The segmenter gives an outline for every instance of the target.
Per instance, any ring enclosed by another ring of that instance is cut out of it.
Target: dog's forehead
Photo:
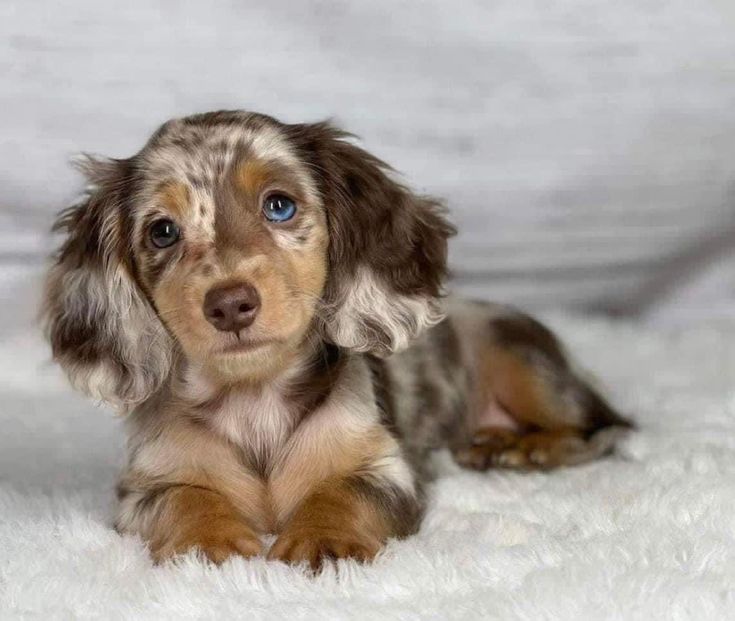
[[[255,159],[270,162],[277,162],[293,169],[295,174],[304,177],[301,164],[286,136],[275,124],[250,122],[247,116],[239,122],[213,124],[192,122],[188,119],[180,119],[168,122],[153,137],[141,153],[142,167],[147,178],[156,183],[164,180],[186,182],[198,189],[216,186],[231,169],[233,163]],[[299,180],[309,183],[306,178]]]
[[[270,189],[292,191],[298,197],[313,205],[321,205],[321,195],[306,163],[302,161],[279,123],[259,115],[227,117],[226,122],[212,122],[208,118],[192,117],[169,121],[153,136],[137,157],[141,182],[138,190],[142,208],[138,213],[157,212],[162,208],[197,228],[204,237],[215,239],[218,222],[231,221],[232,214],[243,217],[242,205],[233,193],[234,185],[254,196],[274,184],[285,186]],[[144,227],[142,218],[138,226]]]

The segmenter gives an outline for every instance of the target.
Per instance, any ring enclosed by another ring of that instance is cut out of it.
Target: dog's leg
[[[318,570],[326,559],[354,558],[360,561],[372,560],[389,537],[405,537],[415,532],[418,527],[421,512],[419,503],[413,496],[385,481],[379,482],[368,477],[357,474],[348,477],[327,479],[296,509],[285,525],[281,534],[269,553],[269,558],[293,563],[307,562],[314,571]]]
[[[256,533],[223,495],[205,488],[188,485],[166,485],[148,491],[138,502],[138,512],[137,521],[155,562],[159,562],[196,549],[212,562],[219,563],[234,555],[249,557],[262,553],[262,545]]]
[[[404,459],[400,445],[387,429],[377,420],[365,427],[363,421],[367,414],[360,401],[361,409],[341,408],[337,411],[326,411],[321,421],[318,414],[305,425],[294,439],[290,450],[271,477],[269,485],[279,536],[269,553],[269,558],[295,563],[305,562],[317,570],[326,559],[353,558],[363,561],[372,559],[390,537],[406,537],[418,529],[422,512],[422,501],[413,472]]]
[[[453,451],[459,465],[480,470],[495,467],[523,469],[546,469],[583,463],[607,454],[613,449],[615,440],[632,425],[621,416],[589,385],[572,370],[562,349],[556,339],[547,329],[531,318],[521,314],[494,319],[491,323],[491,338],[478,353],[479,366],[477,374],[481,405],[471,442]]]
[[[460,465],[471,469],[484,470],[495,467],[529,470],[544,470],[564,466],[571,466],[594,460],[611,452],[617,439],[623,434],[626,428],[610,427],[599,431],[587,438],[584,433],[577,429],[542,430],[528,433],[518,433],[502,429],[489,427],[478,430],[471,446],[460,449],[455,453],[455,458]]]
[[[119,532],[139,535],[148,545],[155,561],[160,562],[196,548],[211,561],[218,563],[233,555],[252,556],[261,552],[260,534],[269,531],[271,520],[263,482],[238,459],[238,453],[227,443],[221,441],[202,427],[190,424],[182,417],[165,420],[166,424],[139,436],[144,440],[133,446],[131,461],[118,486],[119,505],[115,525]]]

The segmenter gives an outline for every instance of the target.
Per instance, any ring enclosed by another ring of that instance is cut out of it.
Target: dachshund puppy
[[[608,453],[627,422],[575,373],[555,337],[536,321],[504,306],[442,299],[448,237],[454,232],[438,202],[396,183],[388,166],[352,143],[350,136],[327,124],[284,124],[261,114],[227,110],[168,121],[131,159],[85,161],[82,166],[90,184],[84,201],[63,213],[56,226],[67,235],[48,277],[43,308],[52,352],[76,388],[129,414],[129,460],[118,487],[117,530],[142,536],[157,562],[196,548],[212,561],[263,554],[262,534],[278,535],[267,557],[316,567],[329,558],[373,559],[389,537],[405,537],[417,531],[422,517],[426,457],[433,448],[448,447],[461,465],[480,471],[489,468],[542,469],[581,463]]]

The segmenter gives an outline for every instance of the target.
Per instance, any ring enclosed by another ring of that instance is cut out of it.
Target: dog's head
[[[87,159],[81,164],[90,184],[85,201],[63,213],[56,226],[67,235],[49,274],[44,309],[52,351],[78,389],[127,408],[146,399],[168,376],[174,356],[182,356],[225,381],[259,381],[280,372],[311,333],[342,348],[385,355],[404,347],[424,328],[439,320],[438,301],[445,272],[447,238],[453,232],[436,201],[415,195],[391,178],[388,166],[350,142],[348,135],[327,124],[286,125],[266,116],[242,112],[216,112],[170,121],[161,127],[138,154],[126,160]]]

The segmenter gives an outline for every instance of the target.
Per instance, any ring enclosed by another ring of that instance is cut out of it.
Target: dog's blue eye
[[[296,205],[291,199],[283,195],[278,194],[274,194],[267,197],[264,202],[262,210],[265,216],[269,221],[276,222],[282,222],[292,219],[296,212]]]
[[[153,222],[149,229],[149,234],[152,244],[156,247],[161,249],[169,247],[178,241],[180,237],[180,229],[174,222],[168,219],[160,219]]]

